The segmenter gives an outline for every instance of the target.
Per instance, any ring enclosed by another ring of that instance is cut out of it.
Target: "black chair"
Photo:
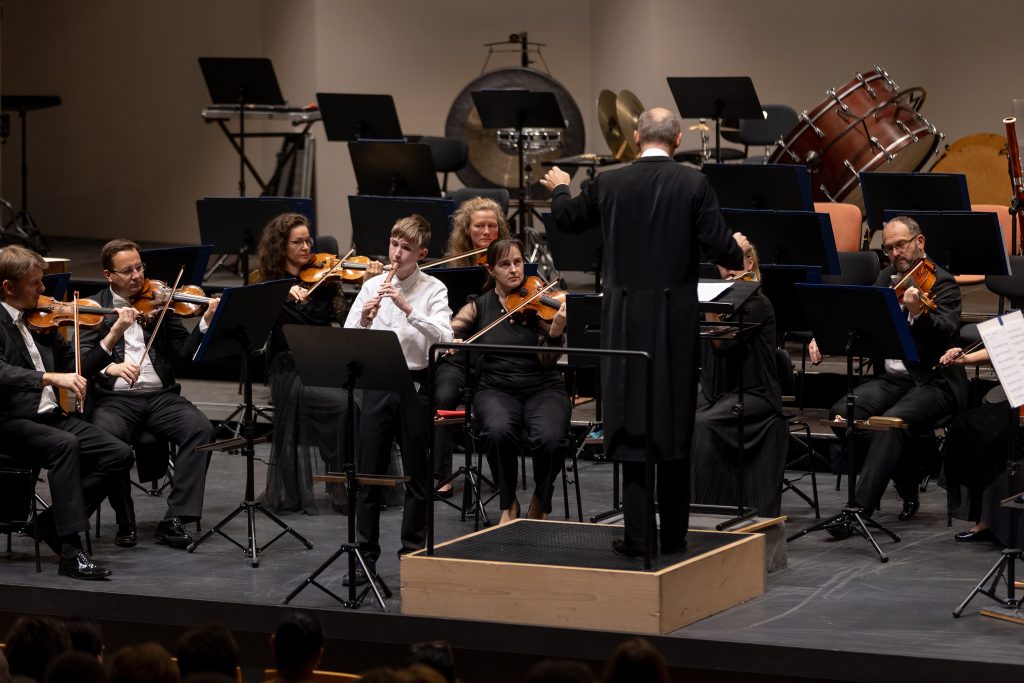
[[[459,188],[446,196],[454,200],[456,210],[463,203],[477,196],[486,197],[494,200],[501,206],[503,214],[507,215],[509,208],[509,193],[507,189],[503,188]]]
[[[38,477],[38,471],[30,464],[21,459],[11,455],[0,453],[0,534],[7,534],[7,554],[12,553],[12,534],[23,532],[31,527],[34,544],[36,571],[41,573],[40,547],[37,518],[39,510],[35,487]]]
[[[771,148],[787,133],[795,127],[798,121],[797,111],[787,105],[763,105],[762,109],[765,113],[765,117],[761,119],[744,119],[739,122],[739,128],[738,141],[744,145],[744,153],[748,156],[743,163],[754,164],[767,164],[771,153]],[[750,146],[764,146],[763,157],[749,157],[749,150]]]
[[[447,194],[448,173],[452,172],[456,173],[464,168],[468,161],[468,143],[462,138],[426,136],[420,136],[419,142],[427,145],[430,149],[435,169],[443,174],[442,185],[442,192]]]
[[[316,253],[328,253],[338,255],[339,253],[338,241],[333,235],[318,235],[315,240],[315,244],[314,248]]]

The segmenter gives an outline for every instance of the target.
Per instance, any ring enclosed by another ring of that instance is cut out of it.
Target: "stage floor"
[[[967,523],[946,527],[944,491],[933,484],[922,496],[921,512],[909,523],[895,520],[900,505],[891,490],[875,518],[904,537],[900,544],[878,537],[891,560],[882,565],[867,542],[857,537],[838,542],[819,532],[788,544],[788,568],[769,574],[766,594],[664,637],[653,637],[673,667],[697,680],[960,680],[970,676],[1022,675],[1024,663],[1021,626],[977,615],[988,602],[978,597],[959,620],[950,613],[997,559],[998,549],[988,544],[957,544],[952,535]],[[265,551],[256,570],[236,547],[216,535],[191,554],[153,544],[152,534],[165,506],[164,500],[135,492],[141,543],[132,550],[113,546],[113,514],[105,506],[101,537],[94,540],[95,557],[114,572],[111,581],[81,582],[57,577],[54,557],[44,549],[44,572],[35,573],[29,539],[15,537],[13,556],[0,556],[0,634],[19,613],[84,614],[104,620],[112,646],[144,637],[164,640],[171,648],[181,627],[215,618],[225,622],[251,652],[262,652],[264,640],[280,616],[282,599],[337,548],[345,533],[345,518],[331,511],[326,493],[318,486],[318,516],[291,513],[282,517],[315,544],[310,551],[286,535]],[[383,663],[414,642],[445,637],[454,643],[467,680],[512,680],[538,657],[568,657],[601,662],[624,636],[618,633],[527,626],[528,615],[521,615],[522,626],[400,616],[398,549],[399,508],[390,508],[381,514],[383,555],[377,568],[395,591],[384,616],[369,602],[359,611],[344,610],[316,588],[308,588],[291,604],[320,612],[330,636],[346,654],[333,650],[324,664],[340,670],[360,670]],[[217,454],[209,471],[204,522],[211,525],[236,507],[243,493],[244,463],[241,457]],[[585,517],[610,507],[611,464],[580,461]],[[188,380],[184,392],[200,404],[237,402],[236,384]],[[435,503],[436,537],[439,542],[472,532],[472,521],[460,522],[457,511]],[[813,522],[813,512],[791,492],[782,498],[790,532]],[[846,494],[834,491],[835,477],[819,476],[822,513],[828,515],[842,506]],[[258,491],[265,480],[268,445],[257,446],[256,480]],[[275,525],[260,517],[256,536],[262,544],[277,534]],[[341,593],[342,567],[321,576],[322,583]],[[228,528],[244,543],[245,520],[241,516]],[[555,518],[562,518],[563,505],[560,479],[555,493]],[[266,387],[258,387],[257,401],[266,396]],[[471,674],[477,664],[486,677]]]

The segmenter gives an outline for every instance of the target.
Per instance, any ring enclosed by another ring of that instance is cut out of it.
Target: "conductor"
[[[660,551],[665,554],[685,551],[690,493],[690,454],[697,381],[698,323],[697,286],[700,249],[712,260],[728,268],[741,268],[749,243],[741,233],[731,234],[721,215],[717,199],[704,174],[675,163],[670,156],[682,139],[679,117],[667,109],[657,108],[641,113],[634,136],[642,155],[628,166],[600,174],[574,198],[569,191],[570,176],[554,166],[540,182],[553,193],[552,208],[557,228],[575,233],[600,224],[604,237],[604,292],[602,316],[602,348],[648,351],[654,362],[652,433],[660,517]],[[645,380],[637,365],[626,360],[604,358],[601,367],[605,406],[605,444],[611,458],[622,462],[625,536],[612,542],[614,551],[635,558],[645,554],[645,538],[656,539],[656,533],[645,534],[644,503],[645,414],[644,410]]]

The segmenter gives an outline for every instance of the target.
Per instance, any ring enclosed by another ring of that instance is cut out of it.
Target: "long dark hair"
[[[515,238],[495,239],[488,247],[486,254],[486,262],[489,268],[493,269],[499,261],[509,253],[513,249],[518,249],[519,253],[525,257],[524,245],[519,239]],[[489,272],[483,291],[495,288],[495,281],[493,275]]]
[[[271,279],[291,277],[285,266],[287,250],[287,244],[291,230],[295,228],[304,226],[308,228],[310,222],[306,216],[298,213],[285,213],[275,217],[265,227],[261,235],[257,251],[257,262],[259,270],[260,279]]]

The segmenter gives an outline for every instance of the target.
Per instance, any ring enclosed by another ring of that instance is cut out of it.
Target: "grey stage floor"
[[[857,537],[837,542],[818,532],[789,544],[789,567],[769,575],[767,592],[762,596],[673,633],[678,638],[923,657],[976,662],[1005,662],[1024,666],[1020,626],[977,615],[984,599],[977,599],[959,620],[949,614],[997,558],[998,549],[987,544],[956,544],[951,537],[965,523],[946,528],[944,491],[933,486],[922,497],[922,510],[912,522],[900,523],[894,517],[900,506],[893,493],[888,493],[876,518],[902,535],[902,543],[879,539],[891,558],[888,564],[879,563],[867,542]],[[113,579],[103,582],[77,582],[57,577],[53,557],[47,553],[43,574],[33,572],[30,540],[15,537],[13,555],[0,561],[0,603],[6,591],[28,586],[129,595],[160,596],[266,605],[277,604],[308,574],[327,558],[345,538],[345,517],[331,511],[325,492],[317,490],[318,515],[289,514],[283,518],[315,544],[310,551],[286,535],[265,551],[254,570],[238,548],[215,536],[191,554],[156,545],[150,539],[165,506],[164,499],[135,493],[141,543],[130,550],[113,546],[113,519],[106,507],[101,537],[94,541],[95,556],[113,571]],[[244,488],[244,461],[238,456],[216,455],[209,471],[204,522],[211,525],[237,506]],[[399,509],[382,512],[383,555],[378,566],[385,580],[397,590],[387,606],[394,615],[400,612],[398,547]],[[584,511],[587,516],[608,508],[611,498],[611,465],[580,461]],[[235,403],[235,384],[192,381],[186,383],[185,392],[201,405]],[[444,541],[472,531],[472,522],[460,523],[457,512],[435,504],[437,538]],[[790,531],[813,522],[811,509],[789,492],[782,500]],[[846,496],[834,490],[834,476],[818,477],[824,515],[840,508]],[[341,609],[329,597],[309,587],[292,604],[307,607]],[[258,490],[265,480],[268,445],[257,447],[256,479]],[[260,517],[257,534],[262,544],[276,534],[276,526]],[[341,569],[325,574],[323,583],[341,592]],[[228,529],[244,543],[245,527],[240,518]],[[560,482],[556,489],[555,514],[558,519],[563,510]],[[266,387],[257,387],[257,403],[266,399]],[[213,417],[221,417],[225,408],[210,408]],[[867,680],[850,671],[850,680]]]

